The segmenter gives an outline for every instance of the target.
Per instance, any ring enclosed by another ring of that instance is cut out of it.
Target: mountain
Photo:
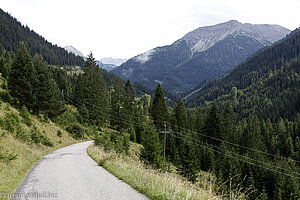
[[[104,64],[112,64],[116,66],[119,66],[128,60],[126,59],[119,58],[105,57],[107,58],[103,58],[99,60]]]
[[[112,64],[105,64],[100,61],[96,60],[97,63],[101,69],[104,69],[109,72],[110,71],[117,67],[116,65]]]
[[[63,48],[69,52],[69,53],[73,53],[74,55],[79,56],[83,58],[85,57],[82,53],[75,48],[75,47],[69,45]]]
[[[261,118],[265,119],[270,118],[277,121],[280,117],[285,118],[292,119],[300,109],[300,28],[289,34],[286,38],[259,52],[248,60],[238,66],[229,73],[218,79],[212,80],[202,87],[194,91],[185,98],[185,101],[188,106],[193,107],[204,105],[211,101],[217,101],[220,105],[227,101],[231,102],[236,113],[242,118],[254,114]]]
[[[287,35],[290,31],[283,27],[276,25],[262,25],[244,24],[233,20],[228,22],[212,26],[201,27],[187,34],[182,38],[168,46],[158,47],[130,59],[117,68],[112,71],[124,79],[130,79],[133,81],[137,81],[153,89],[159,81],[165,89],[175,93],[180,93],[192,89],[202,82],[213,79],[222,75],[229,71],[260,49],[268,46]]]
[[[6,50],[16,52],[18,48],[21,41],[27,42],[31,55],[35,55],[37,53],[41,54],[48,63],[52,65],[58,65],[63,66],[65,65],[82,66],[84,62],[83,58],[70,53],[64,49],[55,45],[54,45],[49,42],[32,30],[27,26],[23,26],[20,22],[7,13],[0,9],[0,46],[4,47]]]

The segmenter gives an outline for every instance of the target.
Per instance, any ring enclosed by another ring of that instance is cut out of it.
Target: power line
[[[267,165],[271,167],[279,169],[295,174],[300,175],[299,173],[283,168],[267,163],[260,161],[254,159],[249,157],[238,154],[222,148],[209,144],[205,144],[207,145],[211,147],[213,151],[217,153],[222,154],[220,151],[216,150],[217,149],[225,151],[236,155],[245,159],[241,159],[232,155],[225,154],[225,156],[240,160],[241,161],[256,166],[275,172],[298,179],[300,179],[300,177],[296,177],[289,174],[284,173],[273,169],[268,167],[261,166],[249,161],[250,160],[257,162],[259,162],[262,164]],[[204,146],[203,147],[204,142],[191,138],[180,133],[176,132],[174,132],[180,135],[180,136],[175,135],[170,132],[167,133],[175,137],[186,141],[194,144],[198,146],[200,146],[199,144],[191,141],[189,140],[193,140],[197,142],[200,142],[202,145],[201,147],[208,148]],[[115,119],[120,120],[126,123],[128,123],[135,124],[139,126],[146,127],[144,124],[141,124],[137,122],[134,122],[130,120],[126,120],[118,117],[119,118],[114,117],[110,114],[104,114],[106,115],[104,116],[109,116]],[[77,101],[77,106],[79,102],[81,101],[74,97],[70,98],[76,101]],[[196,133],[196,132],[185,129],[186,130],[192,133]],[[94,114],[97,114],[92,111],[90,111]],[[88,107],[91,108],[89,104],[88,103]],[[104,115],[103,113],[97,113],[100,114]],[[179,127],[179,126],[174,125],[174,126]],[[222,141],[226,142],[227,141],[221,140]]]
[[[170,123],[167,124],[170,124],[172,126],[177,127],[183,130],[187,131],[191,133],[195,133],[204,137],[215,140],[217,141],[226,143],[237,147],[249,150],[254,151],[258,153],[261,153],[266,155],[275,157],[286,160],[290,160],[300,164],[300,161],[292,159],[277,155],[266,152],[256,149],[255,149],[238,144],[234,143],[224,140],[210,136],[209,136],[205,134],[193,131],[190,130]]]
[[[242,158],[251,160],[255,162],[258,162],[262,164],[269,165],[271,167],[272,167],[286,171],[292,173],[299,175],[300,175],[300,173],[295,172],[281,167],[279,167],[275,165],[258,160],[254,159],[250,157],[239,154],[228,150],[217,146],[212,145],[207,143],[207,145],[213,148],[214,148],[225,151],[226,152],[228,152],[235,155],[242,157]],[[200,141],[195,139],[182,134],[177,132],[174,133],[178,133],[176,134],[180,135],[188,139],[193,140],[196,142],[200,142],[203,143],[203,141]]]
[[[213,148],[212,148],[208,150],[211,150],[221,155],[222,155],[235,159],[239,160],[239,161],[247,163],[264,169],[278,173],[282,175],[287,176],[300,180],[300,177],[295,176],[278,171],[271,168],[265,167],[261,165],[256,164],[246,160],[241,159],[237,157],[231,156],[233,155],[224,154],[221,152]],[[185,141],[198,146],[202,147],[206,149],[208,149],[208,147],[204,146],[206,145],[200,145],[191,141],[181,137],[171,133],[169,134],[177,138]],[[201,143],[203,144],[203,142]]]

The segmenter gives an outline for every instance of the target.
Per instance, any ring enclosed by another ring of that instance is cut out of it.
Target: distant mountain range
[[[101,69],[106,69],[104,70],[110,71],[117,67],[126,61],[126,59],[117,58],[113,58],[109,57],[107,58],[103,58],[99,61],[100,60],[96,60],[97,63]],[[78,50],[74,47],[70,45],[67,46],[63,48],[69,52],[69,53],[73,53],[74,55],[79,56],[85,59],[86,57]]]
[[[263,25],[243,24],[232,19],[231,21],[213,26],[201,27],[187,34],[182,38],[168,46],[158,47],[130,59],[117,68],[113,69],[112,72],[120,76],[121,78],[139,82],[153,89],[159,81],[165,89],[175,93],[181,93],[190,90],[200,84],[201,82],[210,80],[220,76],[226,73],[245,60],[254,53],[260,49],[268,46],[286,36],[291,31],[283,27],[276,25]]]
[[[126,59],[119,58],[105,57],[107,58],[103,58],[99,60],[104,64],[112,64],[118,66],[119,66],[128,60]]]

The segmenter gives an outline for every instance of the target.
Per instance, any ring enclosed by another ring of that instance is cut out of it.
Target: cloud
[[[150,60],[151,58],[151,57],[155,51],[153,48],[152,50],[150,50],[142,54],[138,55],[135,59],[137,61],[141,63],[142,64],[143,64]]]

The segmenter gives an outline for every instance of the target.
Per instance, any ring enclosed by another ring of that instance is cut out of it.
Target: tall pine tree
[[[79,100],[79,107],[85,106],[88,112],[89,113],[81,113],[85,116],[89,116],[89,123],[100,125],[107,119],[108,115],[108,97],[106,88],[105,83],[103,79],[101,71],[95,60],[92,53],[90,53],[87,59],[83,68],[84,73],[79,78],[78,83],[76,89],[76,95]]]
[[[156,88],[155,94],[153,100],[151,107],[150,113],[153,120],[156,128],[162,130],[164,129],[164,122],[169,122],[169,115],[166,102],[164,97],[163,90],[160,84],[158,84]]]
[[[26,43],[25,42],[21,42],[18,50],[15,56],[8,81],[8,87],[12,96],[18,99],[20,104],[26,106],[29,110],[33,110],[35,107],[36,102],[36,98],[35,89],[37,85],[36,73],[33,64],[32,59],[29,53],[27,48],[28,48]]]

